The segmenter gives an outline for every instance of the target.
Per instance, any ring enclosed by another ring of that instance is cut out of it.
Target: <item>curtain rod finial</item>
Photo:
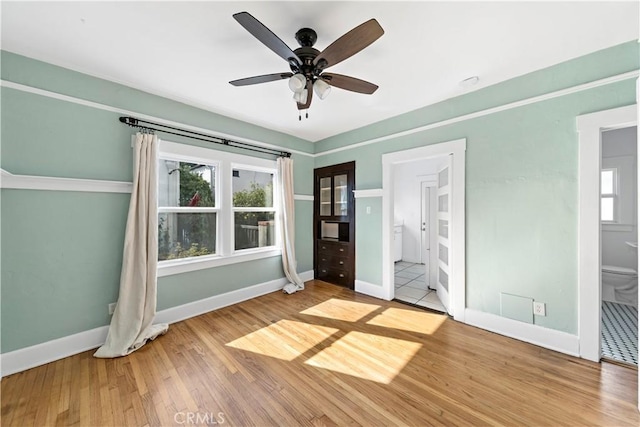
[[[138,120],[136,119],[135,118],[122,116],[119,119],[120,122],[126,124],[130,126],[137,126],[138,124]]]

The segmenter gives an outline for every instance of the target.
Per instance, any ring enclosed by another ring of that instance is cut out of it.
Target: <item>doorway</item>
[[[578,116],[576,122],[579,138],[579,222],[578,246],[579,250],[578,289],[578,329],[580,357],[596,362],[600,361],[601,353],[602,284],[601,237],[600,209],[601,203],[601,140],[603,131],[633,126],[637,126],[637,105],[624,107]],[[640,211],[636,206],[636,216]]]
[[[437,247],[437,231],[436,226],[437,214],[438,172],[447,164],[449,155],[444,155],[432,158],[416,160],[399,164],[396,168],[394,182],[394,236],[398,236],[399,228],[403,236],[401,240],[402,248],[394,259],[394,299],[408,303],[442,312],[446,311],[441,295],[436,291],[438,266],[436,251],[431,249]],[[397,238],[395,244],[399,243]]]
[[[601,131],[601,271],[601,307],[602,311],[601,324],[601,358],[638,367],[638,243],[636,207],[638,202],[637,178],[637,126]]]
[[[440,280],[446,280],[447,289],[446,302],[447,312],[457,320],[464,321],[465,299],[465,226],[464,181],[466,140],[460,139],[383,155],[383,208],[382,212],[383,230],[383,295],[390,300],[395,296],[393,242],[394,224],[399,220],[406,224],[404,218],[395,218],[396,184],[401,180],[403,171],[422,162],[439,160],[438,168],[428,173],[414,173],[412,179],[419,191],[426,175],[434,175],[433,182],[437,187],[438,173],[442,171],[443,162],[450,161],[447,173],[449,193],[439,200],[447,200],[446,210],[438,211],[438,219],[442,219],[446,216],[448,233],[446,251],[442,258],[435,254],[434,246],[430,245],[430,265],[422,267],[426,273],[426,268],[430,267],[428,277],[433,277],[434,270],[445,273],[440,275]],[[403,231],[403,249],[410,248],[412,244],[420,247],[422,239],[421,228],[421,216],[416,220],[417,234],[414,240]],[[416,262],[421,264],[421,255],[419,252]],[[432,226],[433,233],[437,230],[438,226]],[[415,210],[420,216],[421,209]],[[435,206],[441,207],[436,201]]]

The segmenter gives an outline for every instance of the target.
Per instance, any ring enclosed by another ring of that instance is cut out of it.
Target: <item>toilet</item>
[[[603,299],[632,305],[638,307],[638,274],[636,270],[618,266],[602,265],[602,283]]]

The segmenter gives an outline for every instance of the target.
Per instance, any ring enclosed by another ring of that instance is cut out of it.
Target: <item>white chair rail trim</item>
[[[17,175],[12,174],[0,168],[0,188],[5,189],[44,190],[49,191],[68,191],[91,192],[122,193],[131,193],[132,189],[132,182],[101,180],[53,177],[43,176]]]

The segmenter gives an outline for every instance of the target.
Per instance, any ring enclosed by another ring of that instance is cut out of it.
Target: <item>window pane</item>
[[[439,282],[448,292],[448,281],[449,279],[448,274],[439,267],[438,271],[439,277]]]
[[[438,188],[440,188],[444,187],[448,185],[448,168],[446,168],[439,172],[438,177]]]
[[[158,206],[165,207],[182,206],[215,207],[215,180],[216,168],[212,165],[189,163],[172,160],[160,159],[158,171]]]
[[[439,255],[438,253],[439,258],[444,264],[448,265],[448,259],[449,261],[448,255],[449,255],[448,251],[448,247],[445,246],[441,244],[439,244]]]
[[[216,213],[160,213],[158,220],[158,261],[215,254],[216,246]]]
[[[448,194],[446,194],[438,196],[438,212],[448,212]]]
[[[320,178],[320,216],[331,216],[331,177]]]
[[[614,194],[614,181],[615,175],[613,170],[602,170],[601,173],[601,194]]]
[[[614,221],[614,199],[611,197],[603,197],[601,200],[601,221]]]
[[[233,197],[233,206],[238,207],[273,207],[273,179],[274,175],[270,173],[239,169],[234,169],[232,181]]]
[[[438,232],[439,236],[446,238],[448,238],[448,221],[446,220],[438,220]]]
[[[334,210],[334,215],[339,216],[345,216],[348,214],[347,209],[348,205],[347,194],[347,177],[346,173],[341,175],[336,175],[334,178],[334,199],[335,203]]]
[[[274,212],[234,212],[235,230],[235,249],[237,250],[269,246],[274,246],[276,241],[275,234],[275,229]]]

